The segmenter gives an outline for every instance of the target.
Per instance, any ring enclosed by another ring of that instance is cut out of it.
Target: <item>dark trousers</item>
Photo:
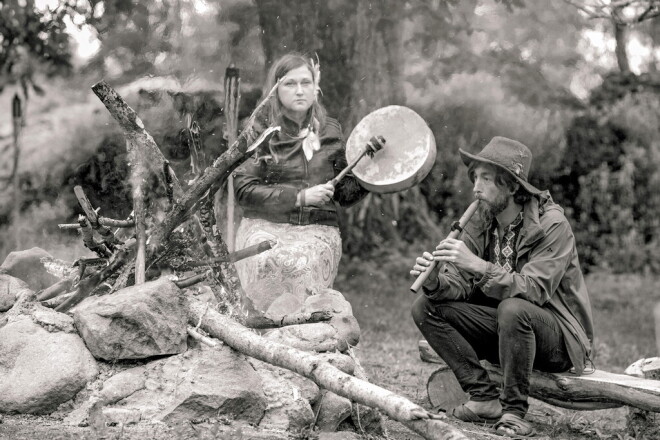
[[[511,298],[503,300],[497,308],[461,302],[432,303],[422,294],[413,304],[412,313],[414,321],[430,345],[450,367],[464,390],[475,401],[486,401],[499,398],[505,413],[511,413],[524,417],[528,409],[529,379],[533,368],[547,372],[565,372],[572,366],[566,350],[562,333],[554,315],[549,311],[523,299]],[[501,366],[503,374],[503,384],[500,392],[479,362],[481,358]]]

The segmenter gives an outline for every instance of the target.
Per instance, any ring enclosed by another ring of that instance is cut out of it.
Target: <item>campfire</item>
[[[233,263],[271,249],[276,243],[267,241],[231,254],[214,221],[213,196],[234,169],[265,143],[276,129],[267,130],[256,139],[251,124],[267,96],[251,116],[235,142],[217,159],[208,162],[201,150],[192,154],[194,178],[188,186],[181,183],[135,112],[103,81],[91,88],[124,131],[131,170],[133,212],[127,220],[101,217],[80,186],[73,189],[83,212],[75,224],[63,224],[62,229],[79,229],[84,245],[97,256],[70,263],[56,260],[39,248],[10,253],[0,272],[0,373],[0,412],[39,414],[62,413],[65,423],[102,429],[109,424],[162,423],[172,426],[221,420],[222,430],[240,429],[269,433],[265,438],[286,438],[289,433],[346,430],[381,433],[381,413],[402,423],[427,439],[465,438],[435,415],[402,397],[370,383],[352,349],[359,342],[360,330],[350,305],[338,291],[327,289],[309,297],[302,307],[277,316],[256,310],[243,291]]]

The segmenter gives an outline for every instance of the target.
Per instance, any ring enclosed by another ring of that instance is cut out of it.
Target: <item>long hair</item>
[[[304,66],[308,68],[311,73],[315,85],[317,85],[319,79],[312,64],[312,59],[301,54],[297,53],[289,53],[281,57],[271,66],[267,75],[266,82],[263,93],[266,94],[270,91],[280,78],[284,77],[289,72],[294,69]],[[277,93],[269,100],[266,106],[268,120],[271,125],[281,123],[282,117],[282,106]],[[319,130],[325,126],[326,120],[326,111],[322,104],[316,98],[310,108],[311,114],[310,116],[312,121],[315,119],[319,122]]]

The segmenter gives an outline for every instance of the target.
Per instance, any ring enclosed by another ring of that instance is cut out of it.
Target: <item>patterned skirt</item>
[[[237,231],[235,248],[239,250],[266,240],[274,240],[278,243],[270,250],[237,262],[236,266],[243,289],[257,310],[274,314],[285,314],[294,312],[300,308],[308,296],[317,294],[321,289],[332,288],[338,269],[342,246],[339,228],[322,225],[297,225],[274,223],[261,219],[243,218]]]

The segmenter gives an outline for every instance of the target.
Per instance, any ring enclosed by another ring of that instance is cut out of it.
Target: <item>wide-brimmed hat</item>
[[[532,194],[538,194],[542,192],[528,182],[528,176],[532,161],[532,154],[528,147],[517,141],[503,137],[497,136],[492,139],[479,153],[475,155],[459,149],[459,153],[464,163],[469,166],[471,162],[476,161],[494,165],[505,170],[527,191]]]

